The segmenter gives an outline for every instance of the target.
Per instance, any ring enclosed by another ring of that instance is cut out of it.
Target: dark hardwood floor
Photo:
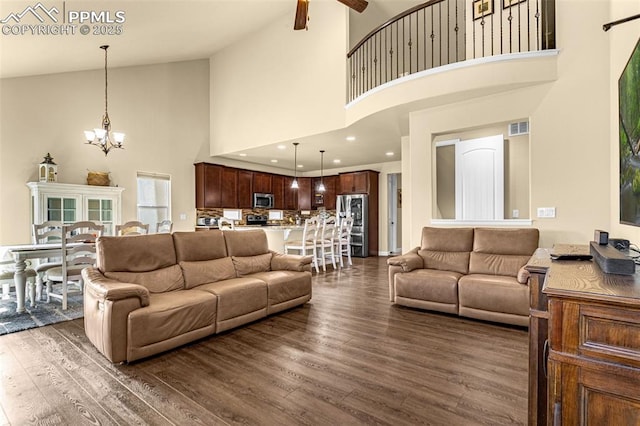
[[[0,336],[0,424],[96,425],[163,424],[188,425],[194,424],[325,425],[374,424],[405,425],[486,425],[525,424],[527,420],[527,330],[393,306],[388,299],[386,258],[354,259],[354,267],[314,275],[313,297],[309,304],[130,365],[112,365],[85,339],[82,319],[12,334]]]

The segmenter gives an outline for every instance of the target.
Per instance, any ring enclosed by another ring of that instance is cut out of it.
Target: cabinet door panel
[[[299,189],[298,187],[298,208],[301,210],[310,210],[312,206],[311,198],[312,196],[312,192],[311,188],[312,184],[311,178],[305,177],[299,177],[298,180]]]
[[[238,204],[238,208],[244,208],[248,209],[252,208],[253,200],[253,189],[252,185],[253,177],[253,172],[245,170],[238,170],[238,183],[237,188]]]
[[[325,189],[324,200],[324,205],[327,210],[335,210],[336,206],[336,197],[337,193],[336,189],[338,177],[336,176],[329,176],[324,178]]]
[[[272,192],[274,195],[274,208],[279,209],[284,209],[285,202],[284,197],[284,176],[277,175],[273,175],[271,179],[271,184]]]
[[[237,189],[238,179],[238,173],[237,169],[223,167],[221,175],[221,207],[226,208],[236,208],[238,205],[238,193]]]
[[[272,176],[269,173],[255,172],[253,174],[253,192],[260,193],[272,193],[271,180]]]
[[[293,177],[284,177],[284,209],[289,210],[298,210],[298,203],[297,190],[291,188],[291,186],[293,181]]]

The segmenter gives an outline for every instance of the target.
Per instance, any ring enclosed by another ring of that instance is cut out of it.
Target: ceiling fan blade
[[[365,0],[338,0],[338,1],[360,13],[361,13],[365,10],[369,3]]]
[[[294,30],[301,30],[306,29],[307,25],[308,4],[308,0],[298,0],[297,5],[295,18],[294,25]]]

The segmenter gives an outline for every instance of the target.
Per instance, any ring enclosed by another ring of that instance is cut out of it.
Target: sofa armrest
[[[409,272],[415,269],[420,269],[424,266],[422,258],[417,254],[419,249],[418,246],[412,250],[400,256],[391,257],[387,260],[387,264],[391,266],[399,266],[402,268],[402,272]]]
[[[521,284],[528,284],[530,276],[530,272],[527,270],[525,266],[524,266],[519,269],[519,270],[516,277],[517,281]]]
[[[85,287],[85,291],[91,292],[93,296],[99,300],[117,301],[129,298],[138,298],[141,306],[149,306],[149,292],[147,288],[138,284],[128,283],[124,283],[113,279],[107,278],[96,268],[86,268],[82,271]]]
[[[116,280],[107,278],[96,268],[85,268],[82,272],[84,283],[84,324],[85,334],[94,346],[108,359],[114,363],[120,363],[128,360],[128,319],[131,312],[149,305],[150,301],[148,289],[140,285],[120,282]]]
[[[311,264],[314,257],[310,255],[302,256],[304,255],[283,254],[271,251],[272,255],[271,266],[271,270],[277,271],[277,270],[300,271],[300,272],[307,271],[311,271]]]

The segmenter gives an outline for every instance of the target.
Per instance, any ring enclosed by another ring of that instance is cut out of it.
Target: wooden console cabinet
[[[549,313],[548,396],[546,423],[552,425],[640,425],[640,274],[628,276],[603,273],[594,261],[554,261],[548,269],[543,292],[548,298]]]

